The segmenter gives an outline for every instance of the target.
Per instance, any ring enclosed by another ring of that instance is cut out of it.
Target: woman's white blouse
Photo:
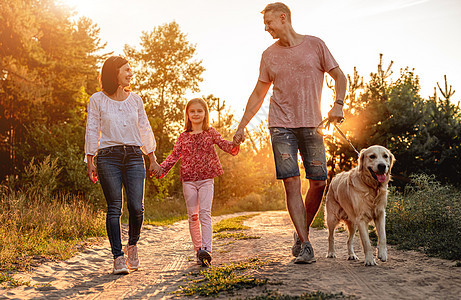
[[[143,153],[147,155],[155,150],[156,144],[154,137],[153,132],[147,117],[142,100],[137,94],[131,93],[124,101],[116,101],[108,97],[101,91],[92,95],[89,101],[87,118],[85,142],[85,163],[87,155],[95,155],[99,149],[112,146],[125,145],[131,145],[140,146]]]

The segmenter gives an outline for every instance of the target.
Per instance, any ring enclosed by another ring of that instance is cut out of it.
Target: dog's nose
[[[386,170],[386,165],[384,164],[378,164],[378,168],[379,172],[384,173]]]

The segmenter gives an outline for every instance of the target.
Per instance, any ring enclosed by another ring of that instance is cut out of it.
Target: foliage
[[[423,175],[412,175],[412,184],[406,186],[403,194],[392,188],[388,201],[386,230],[389,243],[397,244],[399,248],[405,249],[422,250],[427,254],[441,257],[447,259],[461,260],[461,192],[455,188],[449,185],[443,185],[439,182],[435,180],[435,176]]]
[[[1,286],[5,287],[5,284],[3,283],[8,283],[8,286],[7,284],[6,288],[14,288],[16,287],[25,285],[26,286],[30,286],[30,282],[16,279],[11,275],[10,275],[7,273],[0,272],[0,286]]]
[[[268,278],[259,278],[249,271],[261,268],[263,265],[268,263],[257,258],[253,258],[242,262],[229,264],[221,266],[212,266],[199,272],[198,274],[190,273],[187,278],[188,284],[175,293],[187,296],[197,295],[200,296],[215,296],[223,292],[232,292],[232,291],[244,288],[249,288],[264,285],[268,282]],[[197,279],[193,279],[193,277],[198,277]]]
[[[43,198],[40,194],[27,191],[19,192],[4,189],[0,194],[0,269],[16,269],[23,270],[34,264],[34,260],[38,258],[52,258],[65,259],[71,257],[77,250],[76,246],[88,237],[105,236],[105,221],[104,214],[95,210],[93,206],[85,199],[68,194],[58,194],[49,198]]]
[[[2,163],[0,176],[20,172],[28,158],[16,154],[24,145],[28,133],[26,128],[31,128],[36,123],[66,125],[68,121],[74,119],[76,113],[82,113],[84,106],[79,97],[82,88],[86,91],[92,92],[96,90],[97,82],[97,74],[96,65],[101,58],[94,53],[103,47],[98,37],[99,30],[88,18],[81,18],[75,21],[72,18],[73,13],[66,7],[52,0],[27,1],[17,0],[10,0],[0,6],[0,41],[0,66],[1,70],[0,85],[0,156]],[[35,154],[41,150],[37,147]]]
[[[251,236],[246,234],[242,232],[227,232],[225,233],[221,232],[214,235],[214,238],[219,239],[229,239],[240,240],[255,239],[259,239],[262,237],[256,236]]]
[[[213,232],[216,233],[224,231],[233,230],[244,230],[249,228],[248,226],[242,225],[244,221],[258,215],[259,214],[248,214],[250,215],[245,215],[231,218],[227,218],[220,221],[213,226]]]
[[[144,223],[158,226],[159,225],[169,225],[181,220],[187,219],[187,212],[185,204],[183,199],[178,197],[168,197],[163,199],[153,198],[146,195],[144,203],[145,208],[144,219]],[[124,212],[124,216],[128,216],[128,211]]]
[[[179,134],[184,114],[185,101],[184,97],[187,91],[198,92],[198,85],[202,80],[201,75],[204,70],[200,61],[194,59],[196,48],[186,39],[186,35],[181,30],[175,21],[156,27],[151,31],[141,33],[141,50],[125,45],[125,54],[133,62],[134,76],[134,88],[142,97],[146,104],[146,111],[150,119],[157,140],[158,148],[157,153],[162,154],[168,151],[172,145],[171,140]]]
[[[335,299],[356,299],[356,296],[345,296],[342,292],[334,294],[321,292],[322,291],[310,292],[304,293],[298,296],[296,296],[281,294],[278,292],[267,290],[264,295],[244,298],[247,300],[312,300]]]
[[[434,90],[434,96],[429,99],[426,103],[425,114],[426,118],[420,132],[409,149],[413,155],[413,163],[408,168],[408,174],[422,172],[428,174],[433,174],[441,181],[445,181],[458,186],[461,184],[459,180],[461,176],[461,109],[459,103],[455,105],[452,100],[453,93],[452,87],[448,88],[447,80],[445,76],[445,86],[443,90],[438,84],[438,86],[443,98],[438,98],[436,90]]]
[[[383,62],[381,54],[378,66],[378,72],[370,74],[371,80],[365,84],[354,68],[354,75],[349,77],[349,87],[345,110],[345,121],[341,128],[352,142],[355,147],[359,150],[375,144],[384,146],[391,150],[397,160],[393,170],[394,184],[401,185],[407,184],[409,175],[423,172],[436,175],[439,180],[445,180],[456,185],[460,184],[458,179],[461,174],[461,113],[459,105],[454,105],[452,97],[454,93],[448,86],[445,76],[445,89],[438,88],[443,95],[443,99],[438,98],[436,93],[428,100],[422,99],[420,95],[419,79],[409,67],[402,69],[398,78],[394,82],[390,79],[393,61],[384,69]],[[336,135],[325,138],[328,151],[331,155],[328,162],[331,178],[338,172],[352,168],[355,164],[357,156],[345,140]]]

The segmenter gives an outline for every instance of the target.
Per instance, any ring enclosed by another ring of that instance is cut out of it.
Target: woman
[[[96,182],[98,176],[107,202],[106,226],[114,261],[113,274],[127,274],[131,270],[137,270],[139,265],[136,245],[139,239],[144,214],[143,203],[145,172],[143,153],[148,155],[150,161],[149,170],[150,174],[162,172],[154,154],[156,143],[145,111],[142,100],[137,94],[130,92],[130,81],[132,77],[131,67],[127,60],[118,56],[112,56],[105,61],[101,69],[100,78],[101,91],[92,95],[89,102],[88,109],[85,144],[85,160],[88,166],[88,175],[91,181]],[[122,212],[122,187],[125,187],[129,217],[129,241],[122,252],[120,220]],[[94,161],[95,154],[97,157],[95,166]]]

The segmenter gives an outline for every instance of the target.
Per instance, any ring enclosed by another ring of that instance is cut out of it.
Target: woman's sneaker
[[[128,265],[130,270],[135,271],[133,270],[138,270],[139,266],[139,260],[138,256],[137,247],[136,245],[128,245],[128,243],[125,247],[124,251],[127,255],[127,259]]]
[[[201,265],[204,267],[206,266],[210,266],[211,264],[212,257],[210,252],[206,250],[199,250],[197,254],[198,255],[198,259],[201,261]]]
[[[315,262],[316,260],[314,256],[314,252],[311,243],[308,241],[304,241],[301,246],[301,250],[298,256],[293,263],[298,264],[309,264]]]
[[[129,272],[129,267],[127,263],[126,259],[123,255],[114,259],[114,263],[113,274],[128,274]]]
[[[296,232],[294,232],[294,243],[292,247],[292,254],[294,257],[298,257],[301,251],[301,241]]]

